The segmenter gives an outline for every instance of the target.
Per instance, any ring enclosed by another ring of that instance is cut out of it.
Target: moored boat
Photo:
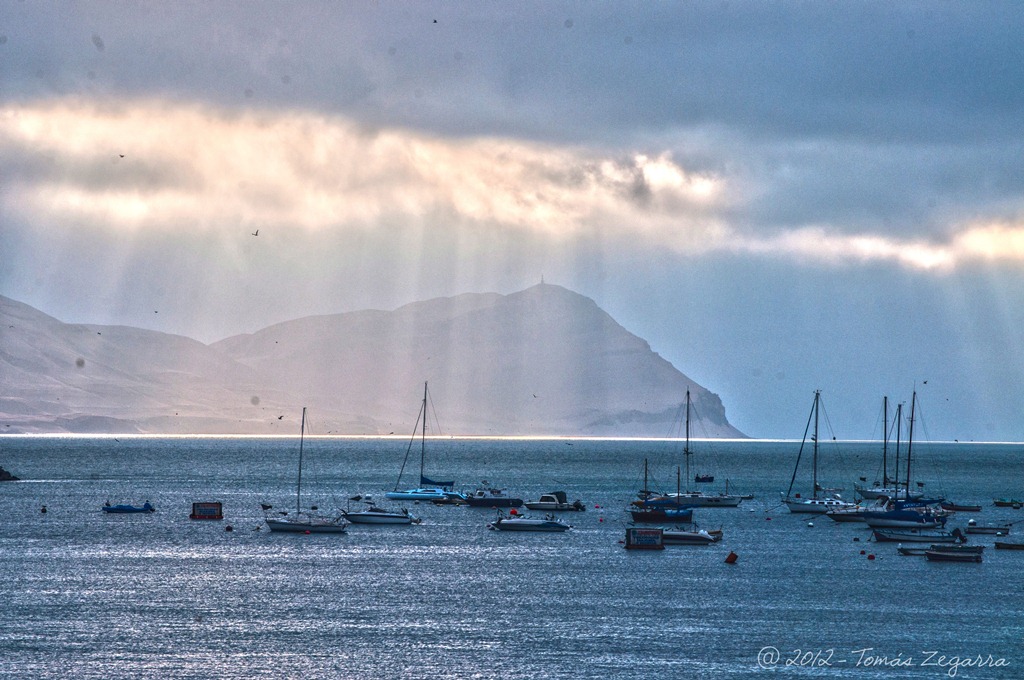
[[[689,530],[679,529],[664,529],[662,533],[662,540],[664,545],[708,545],[720,541],[722,537],[722,533],[720,530],[712,531],[701,529],[693,529]]]
[[[984,546],[971,546],[955,544],[933,544],[928,547],[898,547],[899,554],[906,556],[925,556],[929,551],[934,552],[942,552],[960,554],[981,554],[984,550]]]
[[[499,513],[498,518],[487,525],[489,529],[501,531],[559,532],[564,532],[572,529],[571,525],[565,523],[550,514],[541,519],[536,519],[524,516],[514,515],[508,516]]]
[[[465,503],[472,507],[493,508],[515,508],[522,507],[524,503],[523,499],[511,496],[503,489],[486,487],[487,482],[484,482],[485,486],[478,489],[473,493],[465,496]]]
[[[900,528],[893,528],[889,529],[874,529],[872,533],[875,542],[900,542],[923,543],[964,543],[968,539],[958,527],[952,530],[940,529]]]
[[[368,502],[368,506],[365,510],[357,511],[343,511],[343,515],[349,522],[359,524],[396,524],[400,525],[417,524],[421,522],[420,518],[410,514],[407,508],[396,511],[386,510]]]
[[[1017,542],[995,541],[994,546],[996,549],[1007,550],[1024,550],[1024,542]]]
[[[1016,509],[1021,509],[1024,504],[1021,500],[1016,499],[1004,498],[999,499],[994,499],[993,504],[997,507],[1010,507]]]
[[[436,481],[428,478],[424,475],[425,463],[425,440],[428,411],[428,383],[425,381],[423,397],[417,421],[413,429],[413,436],[409,443],[399,475],[393,490],[386,492],[385,497],[391,500],[430,501],[443,501],[448,499],[454,484],[454,480]],[[419,487],[402,490],[398,488],[417,434],[419,434],[420,452]]]
[[[268,527],[272,532],[295,533],[329,533],[334,534],[345,533],[348,523],[342,515],[332,517],[315,514],[317,510],[316,506],[311,507],[308,511],[303,510],[301,505],[304,440],[306,417],[306,408],[303,407],[300,428],[300,439],[297,477],[295,514],[290,514],[286,511],[279,511],[277,516],[266,516],[265,520]],[[265,513],[273,508],[269,505],[262,505]]]
[[[578,499],[572,503],[567,502],[567,496],[565,491],[554,491],[542,495],[538,501],[526,501],[524,504],[527,509],[534,510],[551,512],[552,511],[585,511],[585,505]]]
[[[111,505],[108,501],[102,508],[103,512],[117,514],[140,513],[150,513],[155,512],[155,508],[147,499],[142,506],[136,506],[129,504],[123,504]]]
[[[634,508],[630,510],[633,523],[690,523],[693,518],[693,507],[682,505],[663,505],[655,507]]]
[[[819,435],[820,390],[815,391],[812,408],[798,454],[790,484],[788,490],[782,496],[782,502],[787,506],[791,513],[808,514],[823,514],[834,509],[855,507],[855,504],[844,500],[835,493],[829,494],[819,498],[822,488],[818,481]],[[813,476],[812,497],[804,498],[798,493],[794,494],[793,489],[803,452],[808,439],[812,421],[814,426],[813,434],[811,438],[812,448],[812,472]]]
[[[940,507],[944,510],[955,512],[980,512],[982,508],[980,505],[966,504],[961,504],[946,500],[940,503]]]
[[[978,524],[973,520],[969,520],[965,533],[972,534],[995,535],[1008,535],[1011,530],[1011,524],[999,525],[982,525]]]
[[[926,559],[930,561],[959,562],[982,562],[982,556],[981,552],[967,552],[940,550],[927,550],[925,554]]]

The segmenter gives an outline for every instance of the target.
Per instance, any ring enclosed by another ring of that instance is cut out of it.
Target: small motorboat
[[[924,555],[928,561],[961,562],[982,562],[982,552],[976,551],[927,550]]]
[[[934,544],[928,547],[898,547],[899,554],[906,556],[926,556],[928,552],[941,552],[961,554],[981,554],[984,550],[984,546],[972,546],[953,544]]]
[[[579,499],[571,503],[568,502],[566,492],[562,491],[554,491],[542,495],[538,501],[528,501],[524,503],[526,509],[550,512],[553,511],[585,511],[586,507]]]
[[[982,508],[980,505],[974,505],[960,504],[950,501],[942,501],[939,506],[944,510],[955,512],[980,512]]]
[[[662,541],[664,545],[709,545],[722,539],[722,534],[721,530],[710,531],[702,529],[697,529],[687,530],[677,529],[671,530],[667,529],[662,531]]]
[[[994,546],[996,549],[1005,550],[1024,550],[1024,542],[1017,542],[995,541]]]
[[[1001,525],[983,525],[977,524],[975,520],[969,520],[966,532],[968,534],[1001,535],[1008,535],[1011,530],[1011,524]]]
[[[499,513],[498,518],[487,525],[489,529],[503,531],[561,532],[571,530],[571,525],[564,523],[550,514],[541,519],[535,519],[524,516],[516,515],[505,516]]]
[[[878,542],[943,543],[964,543],[968,539],[958,527],[952,530],[940,529],[895,528],[891,529],[873,529],[873,539]]]
[[[149,501],[145,501],[142,506],[136,506],[128,504],[111,505],[108,501],[102,508],[103,512],[108,513],[150,513],[155,512],[155,507]]]
[[[368,507],[361,511],[346,511],[341,512],[345,519],[352,523],[361,524],[397,524],[402,525],[419,524],[421,519],[409,513],[408,509],[404,508],[397,511],[390,511],[376,506],[368,502]]]
[[[404,500],[419,501],[424,500],[431,501],[444,500],[449,497],[446,489],[441,487],[419,487],[414,489],[388,491],[385,495],[388,499],[395,500]]]
[[[524,501],[519,498],[509,496],[504,489],[491,488],[486,486],[476,490],[473,494],[467,495],[465,498],[466,503],[472,507],[495,508],[517,508],[523,506]]]
[[[1021,500],[1016,499],[1004,498],[999,499],[994,499],[993,504],[998,507],[1010,507],[1016,509],[1021,509],[1024,504]]]

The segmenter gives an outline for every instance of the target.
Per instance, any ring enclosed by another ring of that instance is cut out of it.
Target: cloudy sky
[[[212,341],[308,314],[394,308],[411,301],[466,292],[515,292],[545,280],[587,295],[686,374],[721,396],[733,424],[754,437],[801,437],[815,389],[821,389],[833,431],[840,438],[880,437],[881,396],[907,402],[916,386],[921,401],[916,433],[932,439],[1024,441],[1024,15],[1018,3],[721,2],[646,3],[470,2],[0,2],[0,292],[69,322],[130,324]]]

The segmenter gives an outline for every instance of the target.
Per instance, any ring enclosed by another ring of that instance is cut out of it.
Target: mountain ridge
[[[706,437],[744,437],[728,421],[718,396],[693,382],[650,348],[648,342],[624,329],[591,299],[557,285],[541,284],[513,294],[472,293],[405,304],[391,311],[371,310],[308,316],[205,344],[186,337],[124,326],[66,324],[27,305],[0,296],[0,313],[4,338],[0,346],[0,432],[107,432],[169,434],[294,434],[303,404],[315,412],[326,433],[366,435],[401,433],[412,427],[426,381],[446,435],[616,436],[668,437],[677,423],[686,388],[690,389]]]

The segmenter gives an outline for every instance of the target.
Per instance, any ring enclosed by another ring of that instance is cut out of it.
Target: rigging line
[[[425,406],[421,405],[405,455],[395,486],[393,490],[397,491],[407,464],[408,459],[413,446],[415,444],[421,420],[421,417],[425,417]]]
[[[807,437],[816,408],[812,407],[805,430],[794,469],[789,487],[787,491],[786,497],[789,498],[796,478]],[[816,398],[815,404],[816,406],[818,401]]]

